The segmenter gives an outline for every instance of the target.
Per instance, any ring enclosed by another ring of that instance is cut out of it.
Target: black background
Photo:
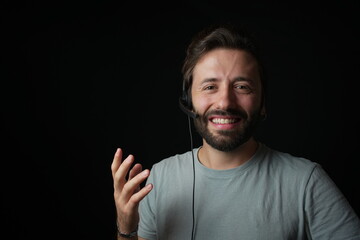
[[[267,118],[257,133],[259,139],[270,147],[310,159],[321,164],[342,191],[358,214],[360,210],[358,191],[359,176],[358,153],[358,95],[357,86],[359,79],[359,5],[355,1],[291,3],[249,1],[245,2],[216,1],[159,3],[155,2],[90,2],[38,2],[14,3],[4,1],[1,8],[2,24],[1,110],[2,114],[1,136],[2,140],[1,194],[2,214],[8,239],[114,239],[115,213],[110,167],[113,155],[117,147],[123,148],[126,155],[130,153],[147,168],[161,159],[190,149],[187,119],[178,107],[177,102],[181,92],[181,67],[187,44],[197,31],[211,23],[228,22],[245,25],[254,32],[259,42],[268,76]],[[194,135],[195,147],[201,143],[199,137]]]

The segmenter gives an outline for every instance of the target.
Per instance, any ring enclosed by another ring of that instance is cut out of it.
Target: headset
[[[190,138],[190,144],[192,156],[193,179],[193,183],[192,202],[192,226],[191,239],[194,240],[195,220],[195,159],[193,149],[193,139],[191,127],[191,122],[190,118],[197,119],[200,115],[196,113],[193,109],[191,98],[191,96],[189,93],[189,89],[187,86],[185,78],[183,81],[182,93],[180,98],[179,99],[179,106],[182,111],[187,115]]]
[[[191,94],[189,94],[189,90],[190,91],[187,85],[186,80],[183,80],[182,93],[180,98],[179,99],[179,105],[181,109],[185,114],[194,119],[198,118],[199,116],[200,115],[193,111],[193,108],[191,98]]]

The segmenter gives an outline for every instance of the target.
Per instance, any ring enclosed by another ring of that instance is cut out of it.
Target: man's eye
[[[240,92],[245,93],[250,93],[251,91],[250,87],[249,87],[245,85],[238,85],[234,87],[240,91]]]
[[[244,85],[236,85],[235,88],[242,89],[248,89],[248,87]]]
[[[204,90],[211,90],[215,89],[215,86],[211,86],[213,85],[204,87]]]

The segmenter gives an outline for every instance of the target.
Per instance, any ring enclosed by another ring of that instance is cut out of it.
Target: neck
[[[199,150],[198,157],[200,162],[205,166],[212,169],[220,170],[224,170],[234,168],[239,166],[243,164],[249,160],[255,153],[258,147],[258,143],[251,137],[249,140],[237,148],[232,151],[228,152],[223,152],[213,148],[204,141],[203,142],[203,147]]]

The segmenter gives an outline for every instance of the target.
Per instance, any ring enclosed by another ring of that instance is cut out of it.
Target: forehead
[[[241,76],[255,79],[259,78],[259,70],[257,62],[254,56],[248,52],[243,50],[235,49],[225,49],[221,48],[219,49],[211,50],[205,54],[199,59],[194,68],[193,75],[194,82],[196,79],[209,78],[233,78]]]

